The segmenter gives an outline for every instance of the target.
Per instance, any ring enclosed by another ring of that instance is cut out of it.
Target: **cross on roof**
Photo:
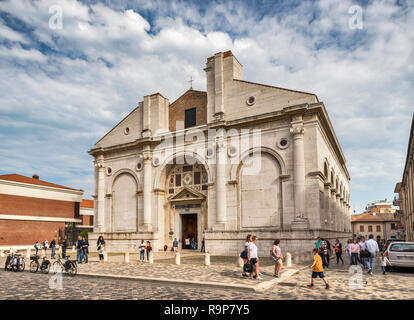
[[[189,80],[190,84],[190,89],[192,89],[192,82],[195,80],[192,79],[192,75],[190,78],[190,82]]]

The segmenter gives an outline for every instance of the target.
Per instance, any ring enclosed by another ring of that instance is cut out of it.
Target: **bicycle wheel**
[[[30,264],[30,272],[35,273],[37,272],[39,267],[39,263],[36,261],[32,261]]]
[[[23,260],[21,264],[18,265],[18,271],[23,272],[25,268],[25,261]]]
[[[59,261],[55,261],[53,264],[53,270],[52,268],[53,273],[62,272],[63,270],[61,264],[60,265]]]
[[[42,273],[47,274],[48,274],[50,269],[51,263],[48,261],[46,261],[42,263],[41,269]]]
[[[71,265],[69,269],[67,269],[67,273],[71,276],[73,277],[74,276],[77,274],[77,269],[76,267],[72,262]]]

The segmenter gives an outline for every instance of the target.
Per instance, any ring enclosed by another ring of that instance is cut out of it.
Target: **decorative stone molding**
[[[213,117],[213,121],[219,122],[217,121],[223,121],[224,119],[224,113],[222,112],[218,112],[214,114]]]
[[[292,124],[292,127],[290,129],[290,133],[295,136],[298,135],[303,135],[305,130],[304,131],[304,127],[302,123],[300,124]]]

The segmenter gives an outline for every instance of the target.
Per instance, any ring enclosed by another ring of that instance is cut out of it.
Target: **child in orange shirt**
[[[312,271],[311,284],[306,286],[311,289],[315,288],[314,287],[314,279],[318,277],[318,276],[324,281],[325,285],[325,289],[329,289],[330,287],[328,283],[324,274],[323,264],[321,256],[319,254],[319,249],[313,249],[314,254],[313,263],[313,264],[309,267],[314,270]]]

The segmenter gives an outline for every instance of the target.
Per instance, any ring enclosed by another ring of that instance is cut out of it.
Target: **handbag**
[[[254,268],[252,263],[249,261],[248,261],[244,264],[243,269],[243,271],[247,273],[252,273]]]

